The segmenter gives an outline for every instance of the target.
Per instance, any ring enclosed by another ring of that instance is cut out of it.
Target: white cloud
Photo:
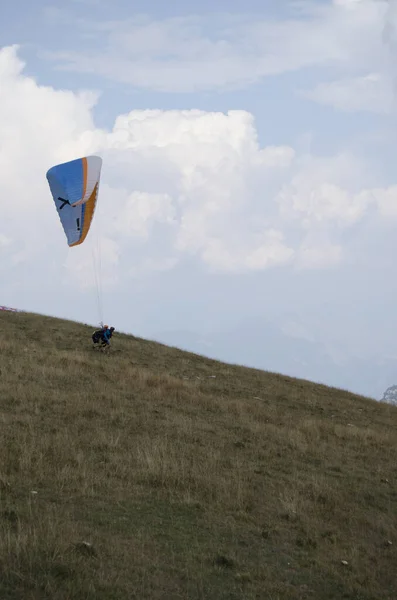
[[[363,164],[349,154],[342,153],[331,158],[303,157],[298,162],[297,167],[291,178],[283,184],[276,198],[281,214],[286,222],[299,222],[303,228],[319,230],[324,226],[344,228],[353,225],[365,216],[368,208],[372,201],[365,186],[370,180]]]
[[[386,115],[396,111],[396,76],[397,72],[395,62],[397,18],[397,0],[334,0],[333,5],[338,8],[335,14],[345,15],[346,23],[352,25],[351,18],[356,20],[344,70],[349,72],[347,76],[318,84],[311,90],[297,92],[310,100],[348,112],[367,111]]]
[[[384,189],[381,188],[372,190],[365,193],[366,198],[368,202],[373,202],[377,205],[379,213],[381,216],[386,218],[391,217],[397,217],[397,185],[394,185]]]
[[[284,20],[276,20],[264,17],[254,19],[244,14],[233,16],[223,14],[209,17],[180,17],[154,21],[144,18],[127,18],[104,23],[91,21],[81,24],[84,46],[75,41],[73,51],[68,50],[42,53],[44,57],[51,59],[59,69],[90,73],[139,87],[169,92],[189,92],[207,89],[243,87],[267,76],[314,66],[337,67],[343,70],[354,68],[376,70],[387,52],[381,38],[388,6],[386,0],[366,0],[362,2],[335,2],[320,5],[313,1],[291,3],[292,16]],[[87,33],[93,45],[87,49]]]
[[[228,112],[136,110],[118,117],[111,131],[99,130],[93,125],[92,112],[95,96],[88,92],[78,94],[42,86],[22,73],[23,65],[14,47],[0,50],[0,202],[3,216],[0,226],[1,251],[7,253],[8,277],[17,281],[21,273],[13,265],[28,265],[44,286],[59,284],[90,286],[94,282],[91,257],[96,231],[102,237],[102,273],[104,285],[111,288],[149,271],[172,269],[182,260],[192,256],[208,269],[230,273],[255,271],[287,265],[303,268],[332,267],[344,258],[340,232],[364,219],[369,206],[377,206],[382,214],[390,214],[394,209],[395,188],[386,189],[365,187],[363,166],[347,155],[319,159],[299,156],[288,146],[260,147],[253,116],[245,111]],[[52,164],[94,152],[104,157],[100,197],[92,231],[82,247],[68,249],[44,174]]]
[[[171,225],[175,223],[175,208],[171,197],[167,194],[152,194],[144,192],[134,192],[128,196],[123,204],[119,203],[113,226],[114,231],[125,236],[137,236],[148,239],[150,234],[149,227],[157,222]]]
[[[328,83],[322,83],[316,86],[313,90],[301,93],[303,96],[322,104],[329,105],[341,110],[349,112],[362,111],[369,111],[384,114],[390,114],[395,108],[395,98],[393,84],[391,77],[385,74],[379,73],[369,73],[367,75],[339,80]]]
[[[178,265],[178,259],[171,257],[161,257],[154,259],[149,257],[149,258],[144,258],[140,265],[136,264],[128,270],[128,274],[133,277],[137,277],[149,272],[162,272],[171,270]]]
[[[51,61],[56,69],[87,73],[132,86],[164,92],[196,92],[202,90],[243,88],[266,77],[311,68],[321,68],[323,81],[309,89],[296,89],[297,95],[344,112],[366,111],[387,115],[395,111],[397,104],[397,71],[395,63],[396,48],[397,12],[395,0],[335,0],[322,4],[308,0],[289,4],[290,16],[279,20],[259,15],[254,21],[251,15],[242,14],[233,16],[224,14],[208,17],[177,17],[154,21],[144,17],[128,18],[104,22],[78,20],[72,50],[43,51],[41,56]]]
[[[290,252],[278,241],[270,240],[266,224],[254,236],[250,224],[250,207],[258,203],[258,191],[250,190],[250,175],[265,178],[271,176],[272,170],[290,167],[294,157],[294,149],[287,147],[259,147],[252,115],[244,111],[231,111],[227,114],[198,111],[171,111],[149,110],[132,112],[117,119],[113,130],[104,143],[109,148],[117,147],[119,153],[135,151],[130,160],[135,161],[137,157],[140,171],[145,160],[155,164],[173,174],[172,194],[150,194],[146,188],[154,185],[150,178],[140,182],[141,190],[131,195],[118,219],[117,229],[126,231],[131,215],[133,223],[132,232],[139,230],[143,236],[147,235],[149,220],[166,223],[172,230],[171,247],[175,253],[186,253],[199,256],[211,268],[229,270],[259,269],[288,260]],[[260,210],[262,215],[266,212],[264,207],[272,200],[267,193],[260,192],[264,202]],[[130,168],[130,176],[135,171],[133,163]],[[113,150],[108,159],[113,160],[115,156]],[[161,240],[157,233],[157,244]]]
[[[0,248],[8,246],[11,242],[11,239],[8,237],[2,234],[0,234]]]
[[[314,223],[335,222],[340,226],[351,225],[363,217],[367,210],[369,199],[366,193],[352,194],[332,183],[326,182],[319,185],[314,185],[308,180],[302,180],[298,180],[284,186],[278,197],[282,213],[289,218],[298,218],[305,227],[311,227]]]
[[[341,245],[333,244],[323,239],[313,241],[309,239],[303,242],[299,250],[297,258],[297,263],[300,268],[311,269],[329,267],[333,267],[341,263],[343,252]]]
[[[243,247],[241,243],[234,246],[231,244],[227,246],[221,239],[210,239],[206,244],[202,257],[205,263],[207,263],[211,270],[233,273],[249,271],[258,271],[272,267],[279,266],[290,262],[294,254],[294,250],[284,244],[284,236],[280,231],[274,230],[269,230],[264,232],[261,236],[253,236],[252,243],[246,242]]]

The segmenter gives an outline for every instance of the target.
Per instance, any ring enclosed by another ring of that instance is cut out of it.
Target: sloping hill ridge
[[[127,335],[115,334],[110,356],[91,350],[91,326],[25,313],[0,313],[0,368],[1,446],[0,459],[0,599],[191,600],[312,599],[393,600],[397,599],[397,408],[336,389],[275,374],[221,363]]]

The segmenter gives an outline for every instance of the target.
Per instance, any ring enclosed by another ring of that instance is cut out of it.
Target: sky
[[[304,377],[378,397],[390,385],[397,383],[396,257],[397,253],[397,178],[395,165],[397,122],[397,2],[393,0],[257,0],[211,1],[72,0],[66,2],[15,0],[3,6],[0,28],[0,304],[97,325],[102,319],[122,331],[177,345],[217,358]],[[99,196],[92,229],[83,245],[69,249],[44,175],[52,165],[92,153],[104,158]]]

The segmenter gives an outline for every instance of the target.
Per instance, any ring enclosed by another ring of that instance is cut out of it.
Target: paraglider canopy
[[[72,247],[80,244],[85,240],[91,225],[97,201],[102,163],[102,159],[97,156],[87,156],[53,166],[47,171],[46,175],[57,211],[66,236],[68,245]]]

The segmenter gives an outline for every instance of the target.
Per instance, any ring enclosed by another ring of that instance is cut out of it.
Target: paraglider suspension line
[[[101,262],[101,255],[100,240],[99,235],[98,226],[96,225],[94,230],[96,235],[93,236],[92,253],[94,276],[96,289],[97,303],[98,307],[99,319],[101,326],[103,325],[103,303],[102,299]]]

